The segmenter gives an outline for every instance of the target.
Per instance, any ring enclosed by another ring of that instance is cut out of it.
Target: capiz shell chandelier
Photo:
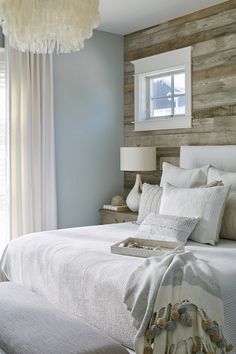
[[[84,45],[84,41],[92,36],[94,28],[98,26],[100,20],[99,7],[99,0],[0,0],[0,18],[3,34],[8,37],[10,46],[24,52],[27,51],[34,53],[53,53],[54,49],[58,53],[67,53],[80,50]]]

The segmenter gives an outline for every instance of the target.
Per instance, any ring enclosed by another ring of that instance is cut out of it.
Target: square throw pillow
[[[138,232],[136,236],[142,238],[155,240],[166,241],[178,242],[184,245],[196,226],[200,218],[193,218],[185,217],[170,215],[157,215],[151,212],[144,220],[139,227]]]
[[[210,167],[208,171],[207,182],[208,183],[210,183],[214,181],[222,181],[225,186],[231,186],[231,191],[236,191],[236,172],[228,172],[214,168],[215,167]]]
[[[190,237],[191,240],[201,243],[206,243],[214,245],[218,241],[226,199],[229,193],[229,187],[198,188],[176,188],[176,187],[168,185],[164,187],[160,208],[160,214],[200,218],[200,220]]]
[[[163,187],[168,183],[174,186],[184,188],[198,187],[207,184],[207,174],[209,166],[208,165],[200,168],[192,169],[188,170],[181,168],[175,166],[164,161],[163,165],[163,169],[161,181],[160,186]]]
[[[151,213],[157,214],[159,213],[160,203],[162,195],[163,189],[161,188],[157,185],[153,185],[145,183],[143,185],[141,197],[140,202],[138,217],[137,223],[139,224]]]

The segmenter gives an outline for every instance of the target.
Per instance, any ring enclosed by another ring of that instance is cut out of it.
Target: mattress
[[[1,276],[3,281],[7,279],[18,283],[39,294],[62,310],[77,316],[82,320],[103,331],[124,345],[132,349],[135,332],[131,316],[123,303],[123,296],[129,275],[145,260],[139,258],[116,255],[110,253],[110,245],[136,234],[138,226],[132,223],[124,224],[116,224],[77,228],[37,233],[25,236],[11,242],[3,255],[1,267],[2,271]],[[236,268],[235,264],[236,254],[236,241],[221,240],[217,246],[211,246],[188,242],[186,248],[190,250],[198,257],[206,261],[215,268],[221,288],[225,309],[225,330],[228,340],[232,342],[236,349]]]

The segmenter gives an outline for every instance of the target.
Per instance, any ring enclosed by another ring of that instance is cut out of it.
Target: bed
[[[10,280],[20,284],[44,297],[64,311],[74,314],[81,319],[103,331],[127,347],[132,349],[135,332],[130,314],[123,303],[123,296],[129,275],[144,261],[139,258],[115,255],[110,253],[110,246],[119,241],[136,234],[139,225],[132,223],[125,223],[68,229],[38,233],[28,235],[13,241],[5,251],[2,259],[1,270],[1,280]],[[236,253],[236,241],[220,240],[217,246],[204,245],[189,241],[186,248],[190,250],[198,257],[209,262],[216,270],[221,288],[225,311],[225,325],[227,338],[236,347],[236,269],[235,265]],[[182,147],[180,162],[181,166],[188,168],[199,167],[206,163],[214,164],[216,167],[227,170],[236,171],[236,146],[228,146],[220,147]]]

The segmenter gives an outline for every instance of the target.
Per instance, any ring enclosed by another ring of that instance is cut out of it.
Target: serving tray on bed
[[[173,250],[177,248],[180,249],[184,249],[184,245],[177,242],[165,241],[146,239],[136,238],[130,237],[111,246],[111,253],[129,256],[140,257],[144,258],[162,255]]]

